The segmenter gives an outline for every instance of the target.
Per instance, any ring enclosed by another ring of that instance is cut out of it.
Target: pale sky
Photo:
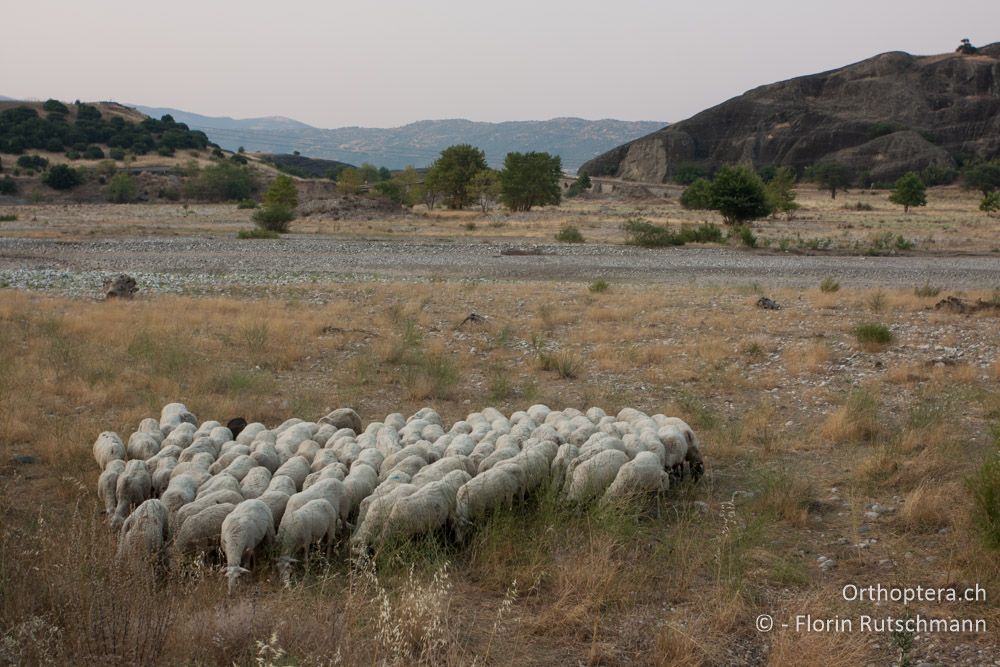
[[[641,0],[507,0],[452,2],[445,0],[266,1],[33,0],[5,3],[0,51],[0,93],[9,97],[112,100],[241,118],[281,114],[322,128],[352,125],[388,127],[423,119],[460,118],[487,121],[545,119],[561,116],[677,121],[761,84],[834,68],[892,49],[927,55],[953,50],[964,36],[977,45],[1000,40],[1000,1],[853,0],[663,1]]]

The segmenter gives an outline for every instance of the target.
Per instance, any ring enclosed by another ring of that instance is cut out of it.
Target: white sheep
[[[172,515],[183,506],[195,500],[201,481],[194,473],[186,473],[171,478],[166,489],[161,495],[161,500],[167,508]]]
[[[355,465],[366,465],[370,467],[377,473],[380,469],[382,463],[385,457],[378,449],[374,447],[361,449],[351,466],[352,470]]]
[[[183,450],[177,445],[170,444],[163,447],[153,456],[145,460],[147,471],[152,475],[159,466],[162,459],[171,458],[177,460],[180,454]]]
[[[310,464],[303,456],[293,456],[287,460],[274,472],[274,476],[286,476],[294,480],[297,490],[301,490],[303,482],[310,472]]]
[[[111,515],[113,514],[117,505],[116,494],[116,488],[118,476],[125,470],[125,460],[115,459],[109,462],[99,477],[97,487],[97,492],[104,505],[104,513]]]
[[[344,501],[341,505],[341,519],[345,524],[358,512],[361,502],[373,493],[378,484],[378,477],[376,473],[371,467],[363,465],[352,468],[343,481],[343,495]]]
[[[269,506],[260,500],[251,499],[241,502],[224,519],[221,528],[221,544],[227,563],[226,572],[229,594],[233,593],[239,576],[250,571],[242,567],[243,559],[251,555],[260,546],[267,546],[275,537],[274,521]]]
[[[478,471],[473,467],[471,460],[466,456],[456,455],[458,456],[446,456],[433,463],[432,463],[421,469],[411,478],[411,483],[417,486],[422,486],[427,483],[443,479],[445,475],[455,470],[463,470],[472,475]]]
[[[117,502],[116,509],[111,521],[112,529],[119,530],[131,510],[151,497],[151,478],[142,460],[133,460],[127,462],[124,469],[118,476],[116,483],[116,498]]]
[[[250,454],[257,464],[266,468],[273,473],[280,467],[282,463],[280,457],[273,444],[265,440],[263,441],[257,441]]]
[[[215,492],[224,490],[231,491],[241,495],[242,499],[240,482],[233,476],[224,472],[211,478],[200,486],[196,498],[200,498],[204,496]]]
[[[239,444],[248,445],[252,444],[257,435],[267,430],[264,424],[258,422],[247,424],[237,437],[235,439]]]
[[[628,455],[618,449],[608,449],[598,453],[574,468],[567,495],[570,500],[576,502],[582,502],[604,493],[607,488],[613,481],[617,475],[619,470],[628,460]]]
[[[326,499],[337,510],[338,518],[342,511],[342,505],[345,501],[344,486],[339,479],[329,478],[321,481],[308,489],[292,495],[287,504],[282,522],[288,521],[295,511],[309,502],[316,499]],[[334,538],[334,533],[329,536]]]
[[[228,447],[224,445],[220,452],[219,456],[209,469],[209,472],[214,475],[222,471],[234,461],[241,456],[249,456],[250,452],[250,448],[244,445],[240,445],[235,443]],[[260,465],[255,462],[254,465]]]
[[[280,490],[268,490],[257,498],[269,506],[273,519],[276,530],[283,517],[290,495]]]
[[[160,429],[164,436],[168,436],[173,430],[183,423],[188,423],[193,425],[197,425],[197,419],[182,403],[171,403],[164,406],[162,409],[159,423]]]
[[[418,471],[427,465],[428,462],[423,458],[417,455],[409,455],[398,463],[391,469],[380,474],[380,480],[386,480],[392,473],[403,472],[411,477]]]
[[[417,491],[418,487],[405,483],[388,485],[384,483],[378,486],[374,493],[363,500],[359,509],[358,524],[350,541],[352,550],[359,553],[365,551],[383,531],[394,504],[400,499]]]
[[[235,505],[240,503],[244,500],[240,494],[230,490],[221,490],[201,496],[177,509],[171,516],[172,522],[172,528],[175,533],[179,532],[187,520],[209,507],[220,504],[231,504]]]
[[[119,560],[130,557],[136,557],[161,556],[169,535],[168,510],[159,499],[148,499],[139,505],[125,520],[120,530],[117,554]]]
[[[270,483],[268,484],[267,491],[280,491],[290,496],[295,494],[297,492],[297,488],[293,479],[286,475],[282,474],[280,475],[276,474],[272,476]]]
[[[120,460],[124,461],[126,458],[126,449],[124,444],[115,432],[105,431],[100,434],[93,445],[93,453],[95,460],[103,471],[112,460]]]
[[[175,533],[174,546],[181,554],[188,555],[196,553],[202,553],[220,548],[221,541],[221,532],[222,524],[227,516],[236,509],[236,504],[230,502],[211,505],[185,520],[183,524]]]
[[[290,514],[287,510],[277,534],[277,540],[280,546],[279,566],[287,578],[288,567],[298,553],[304,552],[306,561],[308,565],[309,549],[312,545],[321,543],[330,539],[336,534],[339,518],[337,509],[325,498],[311,500]]]
[[[273,476],[270,471],[264,466],[256,466],[245,475],[241,481],[241,493],[245,499],[251,499],[257,498],[266,492]]]
[[[194,440],[194,435],[197,427],[193,424],[188,422],[183,422],[172,430],[166,436],[162,442],[162,446],[173,445],[179,446],[183,449],[190,445]]]
[[[496,466],[485,472],[472,478],[457,491],[455,515],[455,529],[457,538],[462,541],[467,530],[475,520],[485,516],[489,512],[502,506],[510,506],[514,498],[520,491],[520,481],[514,473],[502,466]]]
[[[388,536],[405,537],[426,533],[444,527],[453,517],[457,500],[457,491],[472,478],[463,470],[456,470],[449,473],[440,481],[430,482],[411,493],[398,498],[392,506],[386,521],[386,527],[381,539],[386,540]]]
[[[635,458],[623,464],[619,469],[613,481],[604,493],[603,502],[628,500],[642,494],[658,494],[664,492],[669,488],[670,476],[664,469],[660,459],[654,452],[643,451],[636,454]]]
[[[151,475],[151,486],[153,495],[157,496],[161,496],[169,486],[171,479],[171,474],[178,463],[176,458],[166,457],[158,460],[158,465]]]
[[[152,434],[138,430],[130,435],[126,448],[129,459],[139,459],[146,460],[157,454],[161,447],[162,438],[156,437]]]

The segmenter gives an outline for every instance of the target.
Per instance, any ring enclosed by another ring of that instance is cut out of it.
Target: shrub
[[[623,224],[627,244],[648,247],[682,246],[686,243],[722,243],[724,239],[720,228],[713,224],[703,224],[696,226],[682,226],[678,232],[674,232],[666,227],[652,224],[638,218],[634,218]]]
[[[80,154],[78,151],[71,149],[64,154],[70,161],[75,161],[80,159]]]
[[[295,218],[292,210],[286,206],[278,204],[275,205],[267,206],[260,208],[253,213],[252,220],[260,227],[266,230],[279,233],[287,233],[290,221]]]
[[[887,345],[893,341],[894,337],[889,328],[882,324],[878,323],[865,323],[855,326],[852,332],[858,342],[867,345]]]
[[[577,196],[590,190],[592,183],[588,174],[580,174],[577,178],[566,191],[566,197],[571,198]]]
[[[191,198],[213,201],[237,201],[249,198],[255,190],[255,184],[251,173],[248,168],[236,165],[229,162],[220,162],[196,171],[185,187],[186,192]]]
[[[821,188],[830,190],[831,198],[835,199],[838,188],[845,190],[854,182],[854,175],[850,167],[841,163],[830,161],[818,163],[806,169],[805,174],[806,178],[816,182]]]
[[[973,162],[962,170],[962,178],[963,186],[968,189],[979,190],[985,196],[1000,189],[1000,160]]]
[[[924,168],[919,175],[921,180],[929,187],[950,184],[954,182],[958,175],[954,168],[932,164]]]
[[[277,239],[281,237],[278,232],[258,227],[253,227],[255,228],[240,230],[238,233],[238,239]]]
[[[503,169],[500,173],[500,192],[503,203],[512,211],[530,211],[533,206],[558,205],[561,200],[561,191],[558,183],[562,170],[561,157],[544,152],[530,152],[526,153],[512,152],[506,155]]]
[[[17,220],[17,214],[0,214],[0,222],[12,222]]]
[[[606,292],[609,288],[608,282],[603,279],[598,279],[589,285],[588,290],[593,293],[601,293]]]
[[[742,245],[751,248],[756,248],[757,244],[757,238],[749,225],[739,225],[733,229],[732,235],[737,235]]]
[[[157,149],[157,154],[163,157],[170,157],[174,155],[175,151],[173,147],[165,145],[160,145]]]
[[[77,186],[83,181],[79,171],[66,165],[60,164],[54,166],[48,170],[43,178],[43,182],[50,187],[57,190],[68,190]]]
[[[102,149],[98,146],[90,145],[83,151],[82,155],[83,159],[90,160],[100,160],[106,157]]]
[[[770,214],[772,210],[763,183],[758,175],[751,169],[745,166],[724,166],[716,174],[710,185],[711,209],[719,211],[727,225],[741,225]]]
[[[561,228],[559,232],[555,236],[556,240],[563,243],[584,243],[585,240],[582,234],[575,226],[568,225]]]
[[[583,361],[579,356],[567,351],[559,351],[551,353],[543,351],[539,353],[539,366],[544,371],[555,371],[560,378],[569,379],[578,377],[583,368]]]
[[[980,204],[979,209],[990,215],[997,212],[1000,212],[1000,191],[996,191],[985,195]]]
[[[705,210],[711,208],[711,183],[703,178],[697,178],[686,187],[680,198],[680,203],[685,209],[696,210]]]
[[[138,187],[134,179],[127,172],[120,172],[112,176],[106,188],[106,194],[110,202],[122,204],[135,202],[138,197]]]
[[[49,162],[47,159],[37,155],[21,155],[17,161],[17,165],[22,168],[32,170],[43,170],[48,166]]]
[[[49,99],[44,102],[42,109],[47,112],[53,112],[63,114],[68,114],[69,110],[66,105],[59,101],[54,99]]]
[[[845,210],[864,211],[873,211],[874,207],[868,203],[859,201],[853,204],[846,203],[841,207]]]
[[[298,204],[298,196],[296,187],[291,177],[286,175],[279,175],[271,184],[263,196],[263,201],[264,205],[269,207],[278,206],[282,206],[290,210],[296,208]]]
[[[915,287],[914,292],[915,296],[926,298],[939,296],[942,288],[935,286],[931,286],[927,280],[924,285]]]
[[[967,480],[967,487],[973,499],[973,521],[984,543],[991,549],[1000,550],[1000,450],[997,446],[1000,442],[1000,433],[994,430],[994,447],[975,474]]]
[[[904,213],[908,212],[910,207],[917,207],[926,206],[927,202],[926,195],[926,187],[917,174],[913,172],[909,172],[897,180],[893,191],[890,195],[889,200],[893,203],[904,206]]]
[[[114,160],[121,161],[125,160],[126,154],[125,150],[119,147],[109,148],[109,157]]]
[[[237,209],[258,209],[258,204],[255,200],[247,198],[239,201],[237,205]]]
[[[704,167],[694,164],[682,164],[673,172],[672,179],[676,184],[689,186],[699,180],[705,180],[707,173]]]
[[[5,195],[12,196],[18,194],[18,189],[17,182],[8,175],[3,178],[0,182],[0,195]]]
[[[832,277],[827,275],[821,282],[819,287],[822,292],[827,293],[833,293],[839,291],[841,284]]]
[[[48,140],[45,145],[45,149],[50,152],[54,152],[55,153],[64,151],[64,146],[62,140],[57,137],[53,137]]]

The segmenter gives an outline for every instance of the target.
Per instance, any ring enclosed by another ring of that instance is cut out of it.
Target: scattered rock
[[[775,301],[767,297],[762,297],[756,302],[756,306],[759,308],[771,310],[777,310],[781,309],[781,305]]]
[[[106,298],[120,298],[131,299],[138,290],[137,284],[135,278],[126,274],[120,274],[114,278],[105,280],[103,286]]]
[[[978,299],[974,302],[966,300],[953,296],[949,296],[935,304],[935,310],[943,310],[958,314],[971,314],[983,311],[990,311],[1000,313],[1000,303]]]

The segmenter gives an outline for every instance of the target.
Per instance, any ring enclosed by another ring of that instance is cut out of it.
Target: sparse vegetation
[[[573,244],[580,243],[584,243],[585,239],[579,229],[571,225],[566,225],[555,236],[556,240],[562,243],[569,243]]]
[[[259,205],[254,199],[247,198],[239,201],[237,205],[237,209],[244,210],[248,210],[257,209]]]
[[[604,293],[609,289],[610,285],[606,280],[602,279],[597,279],[589,285],[588,290],[592,293]]]
[[[967,487],[973,499],[973,508],[972,515],[974,523],[984,544],[992,550],[1000,550],[1000,431],[995,426],[993,434],[993,446],[987,453],[980,467],[967,481]]]
[[[106,194],[109,201],[113,203],[122,204],[135,202],[138,198],[138,186],[133,178],[127,172],[120,172],[111,177],[106,188]]]
[[[566,197],[569,198],[575,197],[587,192],[591,189],[592,183],[589,175],[584,173],[577,177],[577,178],[569,187],[566,191]]]
[[[650,248],[655,247],[679,246],[689,243],[720,243],[724,241],[722,230],[714,224],[704,224],[696,226],[683,226],[676,232],[666,227],[650,223],[640,218],[633,218],[622,224],[626,237],[627,244]]]
[[[18,219],[16,214],[0,214],[0,222],[12,222]]]
[[[202,168],[195,167],[189,174],[189,179],[184,187],[186,195],[194,199],[209,201],[239,201],[249,198],[257,188],[252,174],[248,168],[227,162],[221,162]]]
[[[289,224],[294,218],[294,211],[283,204],[275,204],[255,210],[251,217],[254,223],[264,230],[279,233],[286,233],[289,229]]]
[[[873,346],[884,346],[889,344],[895,339],[890,329],[884,325],[879,323],[864,323],[855,326],[852,332],[857,341],[864,345]]]
[[[929,298],[936,297],[941,293],[941,288],[937,286],[931,286],[928,280],[924,285],[915,287],[914,292],[915,295],[922,298]]]
[[[238,235],[238,239],[276,239],[280,238],[279,232],[270,230],[261,226],[257,226],[250,229],[239,230]]]
[[[82,183],[82,176],[78,170],[63,164],[58,164],[49,169],[43,178],[43,182],[50,187],[57,190],[68,190],[74,188]]]
[[[827,276],[821,281],[819,286],[821,291],[825,293],[834,293],[840,290],[840,283],[831,276]]]

